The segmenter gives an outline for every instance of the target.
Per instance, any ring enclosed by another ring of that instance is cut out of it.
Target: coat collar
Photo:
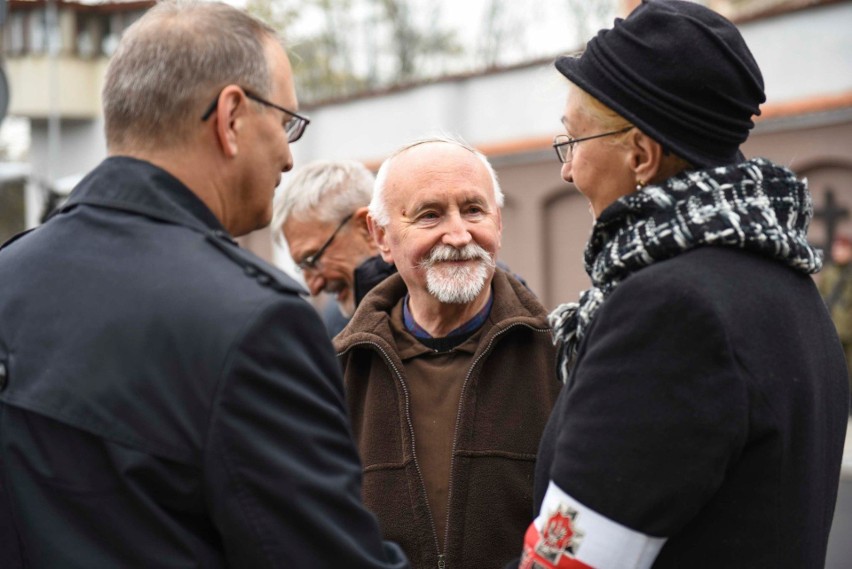
[[[406,286],[398,272],[386,279],[372,290],[358,307],[351,321],[334,340],[336,351],[341,352],[358,343],[379,341],[386,350],[395,344],[390,321],[391,310],[407,292]],[[499,267],[495,272],[492,282],[494,301],[489,319],[493,324],[486,336],[500,333],[503,329],[516,324],[525,324],[531,327],[544,329],[549,328],[546,317],[547,313],[534,294]],[[479,344],[487,343],[488,338],[483,337]]]
[[[228,234],[222,224],[202,201],[180,181],[168,172],[146,161],[124,156],[108,157],[75,187],[68,200],[58,211],[62,212],[83,204],[138,213],[155,219],[191,228],[204,233],[214,232]]]

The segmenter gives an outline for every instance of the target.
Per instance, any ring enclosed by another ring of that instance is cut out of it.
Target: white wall
[[[54,180],[63,177],[87,172],[92,169],[106,157],[106,145],[103,130],[103,119],[99,117],[94,120],[62,120],[60,127],[61,141],[58,156],[51,163],[48,171],[49,152],[48,147],[48,124],[46,120],[35,120],[31,122],[31,163],[35,174],[43,174],[49,171]]]
[[[395,92],[379,97],[369,97],[307,110],[312,120],[304,139],[292,147],[297,164],[320,158],[338,159],[351,158],[369,161],[382,159],[403,143],[422,136],[439,132],[457,134],[474,145],[537,136],[550,136],[558,133],[559,121],[564,105],[565,83],[549,62],[539,65],[471,78],[438,82]]]
[[[744,37],[763,72],[766,88],[768,104],[806,98],[817,95],[836,94],[852,91],[852,3],[846,2],[793,13],[762,21],[744,24],[741,28]]]
[[[532,67],[426,85],[381,96],[328,105],[308,111],[313,122],[306,136],[293,148],[297,164],[320,158],[351,158],[369,161],[380,160],[398,146],[421,135],[441,130],[458,134],[476,145],[553,135],[559,132],[565,94],[565,81],[549,61]],[[768,104],[852,92],[852,1],[791,13],[770,19],[742,24],[741,31],[763,72]]]
[[[297,166],[318,158],[349,158],[377,162],[405,142],[424,135],[441,131],[460,135],[474,145],[479,145],[553,136],[560,131],[559,118],[564,107],[565,81],[549,61],[532,66],[455,80],[436,82],[379,96],[352,100],[309,110],[312,122],[304,138],[292,147]],[[743,24],[741,29],[763,71],[769,104],[852,91],[852,1],[796,12],[767,20]],[[93,121],[63,121],[60,157],[52,166],[51,173],[55,178],[87,172],[106,155],[101,118]],[[31,160],[34,173],[47,172],[47,125],[42,120],[32,126]]]

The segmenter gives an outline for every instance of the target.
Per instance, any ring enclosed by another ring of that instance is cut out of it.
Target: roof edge
[[[852,109],[852,91],[842,93],[811,97],[776,103],[764,104],[761,108],[761,115],[754,118],[755,122],[762,124],[782,119],[786,119],[833,111],[848,108]],[[494,158],[545,151],[550,152],[553,140],[552,136],[546,135],[511,139],[473,145],[475,148],[490,158]],[[380,166],[384,159],[376,158],[361,160],[368,168],[375,172]],[[558,129],[558,125],[554,125],[554,135]]]

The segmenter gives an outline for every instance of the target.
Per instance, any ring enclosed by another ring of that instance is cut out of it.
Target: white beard
[[[460,250],[448,245],[440,244],[434,247],[421,265],[426,271],[426,282],[428,292],[443,304],[466,304],[472,302],[481,293],[490,274],[495,264],[488,252],[478,245],[470,243]],[[474,266],[469,264],[462,266],[445,264],[441,261],[455,261],[457,260],[478,260]]]

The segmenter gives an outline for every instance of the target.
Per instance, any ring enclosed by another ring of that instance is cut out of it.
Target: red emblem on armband
[[[575,556],[582,540],[584,534],[575,525],[575,520],[578,512],[570,507],[565,507],[559,509],[548,518],[539,532],[534,523],[530,525],[525,535],[524,550],[519,569],[572,569],[589,568],[585,564],[577,560]]]

